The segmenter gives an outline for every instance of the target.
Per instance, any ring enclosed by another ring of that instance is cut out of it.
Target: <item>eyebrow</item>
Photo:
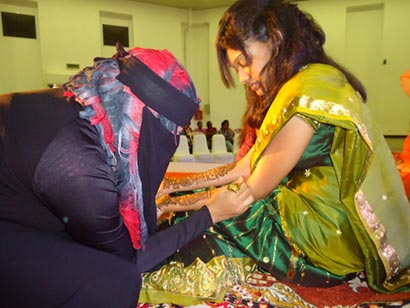
[[[240,52],[237,57],[236,57],[232,63],[230,61],[228,62],[230,62],[229,65],[230,67],[234,68],[234,65],[238,63],[239,62],[239,58],[244,55],[242,54],[244,53]]]

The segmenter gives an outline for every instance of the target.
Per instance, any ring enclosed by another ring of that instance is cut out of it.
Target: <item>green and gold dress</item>
[[[266,198],[256,201],[247,212],[237,217],[218,223],[171,258],[168,263],[157,270],[144,275],[144,283],[140,299],[143,303],[175,302],[186,305],[208,300],[219,301],[232,284],[243,281],[255,270],[269,271],[278,279],[306,286],[330,286],[340,283],[356,272],[366,271],[369,286],[379,292],[397,292],[410,289],[410,207],[392,154],[380,131],[374,126],[367,106],[340,71],[331,66],[320,64],[312,64],[307,66],[283,86],[271,106],[259,131],[252,155],[251,171],[257,166],[259,159],[270,142],[287,122],[294,116],[302,118],[314,128],[315,134],[298,164],[278,186]]]

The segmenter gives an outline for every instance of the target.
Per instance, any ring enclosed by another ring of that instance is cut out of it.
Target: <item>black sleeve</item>
[[[44,153],[37,167],[34,180],[36,189],[44,203],[64,224],[67,231],[73,239],[85,245],[109,252],[135,262],[141,272],[148,270],[162,261],[212,225],[212,219],[206,207],[188,219],[161,232],[153,233],[148,239],[143,250],[134,251],[127,228],[123,222],[119,211],[118,194],[115,183],[115,176],[111,168],[106,162],[106,155],[99,142],[98,133],[94,127],[77,123],[85,120],[80,120],[64,128],[50,145]]]
[[[145,250],[138,250],[136,258],[136,262],[140,271],[145,272],[151,269],[164,260],[173,254],[176,250],[181,248],[191,240],[200,235],[204,231],[212,225],[212,219],[207,207],[203,207],[203,208],[186,219],[160,232],[155,233],[147,240]]]
[[[111,168],[106,161],[106,155],[103,148],[99,143],[99,136],[95,127],[86,124],[85,120],[77,119],[62,130],[50,144],[42,156],[36,169],[34,180],[34,186],[43,202],[49,210],[63,222],[66,230],[73,239],[85,245],[113,253],[128,259],[134,258],[134,251],[130,242],[128,231],[122,221],[119,210],[115,176]]]

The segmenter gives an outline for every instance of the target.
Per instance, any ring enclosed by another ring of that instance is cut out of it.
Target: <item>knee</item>
[[[117,262],[112,262],[105,264],[104,268],[100,268],[100,272],[95,273],[83,284],[81,284],[81,288],[73,299],[74,308],[79,304],[79,307],[96,307],[119,308],[137,307],[142,281],[141,275],[133,263],[121,259]]]

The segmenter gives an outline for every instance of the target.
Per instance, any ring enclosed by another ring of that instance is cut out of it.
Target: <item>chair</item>
[[[233,153],[235,157],[235,159],[240,149],[239,138],[240,138],[240,134],[238,133],[237,132],[234,136],[233,147]]]
[[[177,162],[195,162],[195,157],[191,154],[190,154],[187,136],[183,135],[180,135],[180,141],[178,146],[173,156],[172,161]]]
[[[209,151],[205,134],[194,134],[193,136],[193,140],[192,144],[193,148],[192,152],[196,162],[208,162],[212,163],[215,162],[215,156]]]
[[[234,161],[234,155],[232,152],[228,152],[227,149],[226,142],[225,138],[223,134],[214,134],[212,137],[212,153],[215,157],[215,162],[220,163],[229,163]]]

